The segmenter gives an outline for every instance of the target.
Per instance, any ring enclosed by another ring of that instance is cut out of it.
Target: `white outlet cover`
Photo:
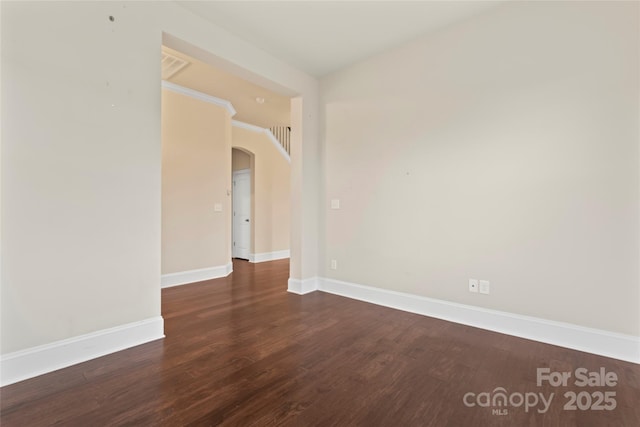
[[[331,269],[336,270],[337,268],[337,260],[331,260]]]
[[[222,212],[222,205],[220,203],[216,203],[215,205],[214,203],[214,211],[217,212]]]
[[[477,293],[478,292],[479,284],[478,280],[476,279],[469,279],[469,292]]]
[[[486,280],[480,280],[479,283],[479,292],[483,294],[490,294],[490,282]]]
[[[331,199],[330,205],[331,207],[331,209],[340,209],[340,200],[338,199]]]

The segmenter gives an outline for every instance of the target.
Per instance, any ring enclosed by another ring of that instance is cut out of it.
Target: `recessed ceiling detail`
[[[188,65],[190,64],[185,60],[169,54],[162,50],[162,79],[166,80],[173,76]]]

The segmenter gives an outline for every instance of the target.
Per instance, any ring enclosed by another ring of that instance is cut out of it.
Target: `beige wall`
[[[518,2],[508,4],[325,78],[321,83],[325,121],[325,196],[323,213],[326,235],[322,274],[336,279],[622,333],[640,335],[639,258],[639,74],[638,3],[627,2]],[[490,296],[468,293],[468,278],[491,280]],[[341,199],[341,210],[329,210],[331,198]],[[330,258],[338,260],[338,271],[327,269]]]
[[[231,260],[229,231],[231,224],[231,197],[226,193],[231,187],[231,120],[229,112],[225,108],[164,89],[162,93],[162,273],[167,274],[226,265]],[[215,204],[220,204],[222,211],[215,211]]]
[[[290,228],[291,236],[290,279],[314,278],[318,275],[320,203],[320,157],[321,149],[319,139],[319,85],[316,79],[299,71],[244,42],[231,36],[226,32],[191,14],[169,2],[153,3],[162,10],[163,45],[230,72],[268,89],[290,96],[295,96],[291,103],[291,165]]]
[[[160,51],[163,37],[170,48],[184,40],[201,50],[187,53],[237,73],[274,90],[285,88],[304,97],[304,147],[300,140],[293,163],[309,158],[317,148],[317,81],[171,2],[1,2],[2,36],[2,181],[1,350],[4,354],[160,315],[161,231]],[[306,205],[317,206],[318,168],[297,169],[292,179],[299,194],[291,212],[298,219]],[[316,275],[315,247],[301,242],[301,232],[291,262],[292,277],[302,278]],[[116,16],[113,24],[107,16]]]
[[[160,315],[160,84],[158,69],[161,37],[160,31],[140,31],[149,26],[147,10],[132,4],[127,10],[105,3],[82,2],[66,3],[2,2],[2,232],[2,270],[1,345],[3,354],[127,323],[154,318]],[[107,17],[116,13],[118,20],[113,32]]]
[[[232,145],[253,153],[252,178],[252,210],[253,214],[252,241],[252,253],[258,254],[290,249],[290,194],[291,190],[290,164],[276,148],[265,133],[253,131],[233,126],[232,131]]]
[[[233,148],[232,151],[232,170],[237,171],[251,168],[251,156],[245,152],[241,150]]]

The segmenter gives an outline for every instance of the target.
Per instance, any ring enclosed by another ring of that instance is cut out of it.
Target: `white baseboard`
[[[314,277],[312,278],[302,279],[304,280],[289,278],[288,281],[288,292],[297,294],[302,295],[318,290],[318,277]]]
[[[640,337],[622,334],[565,323],[456,303],[345,282],[326,278],[318,278],[315,284],[317,290],[392,308],[510,335],[586,352],[635,363],[640,363]],[[306,293],[314,291],[309,287],[303,292],[296,293]],[[293,292],[291,282],[290,278],[289,290]]]
[[[228,276],[233,270],[233,266],[231,262],[226,265],[187,271],[161,275],[161,287],[164,288],[197,282],[224,277]]]
[[[60,369],[155,340],[164,338],[164,322],[161,316],[152,318],[107,329],[7,354],[0,357],[0,386],[5,386],[11,384]]]
[[[249,257],[249,261],[252,263],[257,263],[270,261],[290,258],[290,250],[281,250],[279,251],[270,252],[266,253],[250,254]]]

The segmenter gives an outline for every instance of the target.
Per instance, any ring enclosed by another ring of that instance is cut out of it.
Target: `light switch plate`
[[[340,200],[338,199],[331,199],[330,205],[331,207],[331,209],[340,209]]]
[[[214,203],[214,211],[217,212],[222,212],[222,205],[220,203],[216,203],[215,205]]]

